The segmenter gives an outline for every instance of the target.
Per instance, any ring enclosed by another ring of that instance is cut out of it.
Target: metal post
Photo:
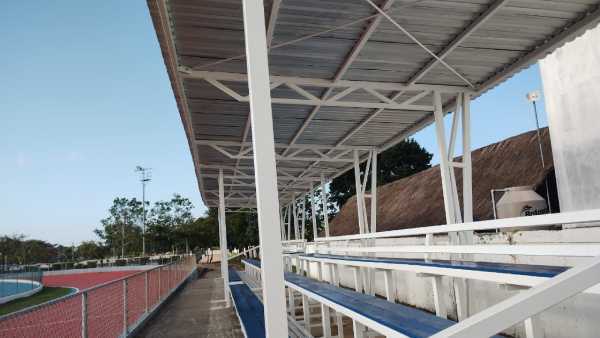
[[[462,141],[463,151],[463,167],[462,171],[463,181],[463,222],[472,222],[473,220],[472,185],[472,170],[471,147],[471,135],[470,102],[470,94],[464,92],[462,103],[463,104],[462,111],[462,129],[463,137]],[[495,212],[495,205],[494,210]]]
[[[371,233],[375,233],[377,228],[376,224],[377,220],[377,172],[378,171],[377,166],[377,151],[373,149],[372,153],[371,170],[371,212],[370,218],[371,228]]]
[[[311,334],[310,317],[310,308],[309,299],[306,295],[302,295],[303,314],[304,324],[307,332]]]
[[[123,282],[123,337],[126,337],[128,333],[127,312],[127,279],[124,279]]]
[[[146,271],[144,275],[145,281],[145,287],[144,285],[145,291],[145,313],[148,313],[149,309],[149,290],[148,275],[148,271]]]
[[[304,195],[302,201],[301,206],[302,216],[300,224],[301,224],[301,238],[299,238],[303,240],[305,239],[306,219],[305,215],[306,207],[306,195]]]
[[[330,312],[329,307],[324,304],[321,304],[322,322],[323,337],[326,338],[331,338],[331,323]]]
[[[534,112],[536,123],[536,130],[539,150],[540,154],[540,158],[542,166],[542,169],[545,169],[545,163],[543,151],[542,141],[540,131],[540,127],[538,114],[536,102],[534,99],[532,102],[533,104]],[[546,192],[546,196],[548,207],[549,214],[550,213],[552,213],[552,209],[551,205],[549,189],[547,177],[545,179]]]
[[[263,298],[266,338],[273,338],[287,337],[289,335],[285,307],[285,287],[283,275],[282,245],[276,230],[272,229],[279,218],[279,206],[277,186],[277,178],[270,88],[264,10],[263,0],[243,0],[244,23],[250,106],[252,128],[257,206],[262,262],[261,261]]]
[[[292,210],[293,218],[294,234],[294,238],[295,240],[299,239],[298,226],[297,212],[296,199],[295,194],[292,194]]]
[[[321,197],[323,217],[325,232],[325,237],[329,237],[330,233],[329,234],[328,214],[328,210],[327,195],[325,189],[325,179],[324,174],[321,174]]]
[[[359,233],[362,234],[364,233],[364,221],[363,206],[362,187],[360,177],[359,155],[357,150],[354,150],[354,170],[356,198],[357,208],[357,212],[359,229]]]
[[[291,240],[291,233],[292,215],[291,204],[290,204],[286,206],[287,210],[287,240]]]
[[[84,291],[82,294],[82,313],[81,311],[82,316],[81,329],[81,334],[82,338],[87,338],[88,336],[88,332],[87,311],[87,296],[88,298],[87,292]]]
[[[315,241],[315,240],[318,236],[317,232],[318,232],[317,228],[316,215],[316,206],[314,194],[312,190],[311,190],[310,194],[311,212],[311,217],[313,233],[313,241]]]
[[[226,230],[224,186],[223,177],[223,171],[221,168],[219,171],[218,185],[219,183],[219,208],[218,212],[219,230],[219,237],[221,257],[221,274],[223,279],[224,287],[224,296],[227,307],[230,307],[230,301],[228,289],[229,287],[228,264],[228,254],[227,243]]]
[[[454,208],[451,197],[451,189],[449,189],[450,178],[445,135],[441,96],[439,92],[434,91],[433,95],[434,99],[434,112],[436,135],[438,145],[440,161],[440,169],[443,192],[444,205],[447,225],[455,223]]]
[[[160,303],[161,297],[161,274],[162,266],[159,266],[158,271],[158,300]]]

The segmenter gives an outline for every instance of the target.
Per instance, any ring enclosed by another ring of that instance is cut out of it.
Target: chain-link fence
[[[42,271],[36,267],[24,267],[17,270],[10,270],[0,271],[0,298],[6,297],[27,292],[32,290],[38,288],[42,280]]]
[[[51,337],[125,337],[134,329],[175,289],[191,274],[196,267],[195,256],[185,256],[179,261],[134,274],[125,278],[105,283],[47,303],[15,313],[0,317],[0,337],[28,338]]]

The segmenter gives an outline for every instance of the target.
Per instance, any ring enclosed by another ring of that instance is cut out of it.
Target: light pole
[[[145,234],[146,226],[145,198],[146,184],[151,181],[151,168],[145,168],[140,166],[136,166],[135,172],[138,172],[140,176],[140,181],[142,184],[142,207],[143,211],[142,218],[142,257],[146,256]]]
[[[542,164],[542,168],[545,172],[545,163],[543,151],[542,141],[541,137],[539,120],[537,108],[536,101],[538,101],[541,95],[539,91],[531,91],[526,96],[528,101],[532,103],[536,124],[536,130],[539,150],[541,163]],[[548,184],[547,174],[544,179],[546,191],[546,196],[548,208],[549,213],[552,213],[552,209],[550,201],[549,188]]]

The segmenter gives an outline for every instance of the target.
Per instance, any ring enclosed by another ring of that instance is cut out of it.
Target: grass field
[[[4,315],[32,306],[47,302],[54,299],[70,294],[74,290],[70,288],[52,287],[44,287],[41,291],[29,297],[14,300],[4,304],[0,305],[0,316]]]

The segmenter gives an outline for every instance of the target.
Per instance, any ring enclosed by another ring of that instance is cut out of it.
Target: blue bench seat
[[[454,321],[442,318],[422,310],[400,304],[390,302],[384,299],[335,286],[325,282],[321,282],[293,273],[285,272],[285,279],[286,282],[315,294],[383,325],[410,337],[428,337],[445,329],[456,323]],[[260,268],[260,261],[252,259],[244,259],[244,262]]]
[[[321,254],[306,254],[301,257],[347,261],[366,262],[394,264],[423,266],[428,267],[445,268],[465,270],[490,272],[551,278],[567,270],[568,267],[538,265],[518,264],[496,263],[488,262],[460,261],[442,260],[433,260],[398,258],[365,257],[355,256],[335,255]]]
[[[260,300],[241,279],[235,269],[229,268],[229,277],[230,281],[229,286],[231,295],[233,299],[234,305],[244,332],[245,336],[249,338],[263,338],[266,336],[265,332],[264,309],[262,302]]]
[[[373,296],[334,286],[328,283],[316,281],[293,273],[285,273],[285,279],[288,283],[320,296],[347,309],[359,314],[405,335],[409,337],[421,338],[422,337],[428,337],[441,331],[455,324],[456,322],[436,316],[433,314],[411,307],[395,303]],[[499,338],[502,336],[494,336]]]

